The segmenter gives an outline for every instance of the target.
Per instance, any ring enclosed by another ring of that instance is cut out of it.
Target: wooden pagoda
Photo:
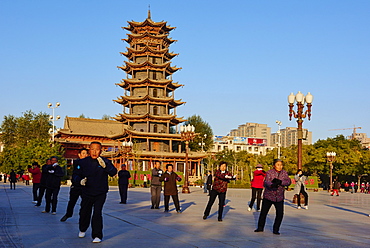
[[[172,81],[172,75],[181,68],[171,65],[171,60],[178,55],[169,51],[170,45],[176,41],[168,37],[170,32],[176,27],[170,27],[165,21],[157,22],[152,21],[149,10],[147,19],[142,22],[129,21],[128,26],[122,28],[128,31],[127,38],[122,40],[130,44],[126,52],[120,53],[127,58],[123,66],[117,67],[126,73],[126,78],[117,84],[124,90],[124,94],[114,101],[122,105],[123,109],[123,113],[118,114],[114,119],[130,127],[124,135],[118,135],[116,139],[122,141],[131,141],[133,144],[132,159],[136,161],[140,159],[140,166],[144,169],[151,169],[153,160],[159,160],[165,163],[174,163],[177,170],[183,170],[185,157],[184,151],[182,151],[181,142],[181,136],[178,132],[178,125],[186,120],[177,116],[176,108],[185,102],[175,99],[175,90],[183,85]],[[200,161],[204,158],[204,153],[198,153],[192,152],[189,154],[190,164],[190,174],[194,176],[199,174]]]

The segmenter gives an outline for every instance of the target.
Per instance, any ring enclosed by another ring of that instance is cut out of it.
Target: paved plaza
[[[163,205],[159,210],[150,209],[150,190],[146,188],[135,188],[129,189],[128,204],[119,204],[118,187],[111,186],[103,212],[104,224],[104,235],[102,243],[95,244],[91,243],[91,227],[87,232],[85,238],[78,238],[78,217],[79,205],[75,206],[75,215],[65,222],[60,222],[60,218],[64,215],[68,199],[69,186],[62,186],[59,196],[57,215],[42,213],[44,202],[41,207],[34,207],[32,200],[32,185],[26,186],[22,183],[17,183],[17,190],[9,190],[9,184],[0,183],[0,247],[46,247],[50,248],[67,247],[192,247],[370,247],[369,219],[370,207],[370,195],[361,194],[341,193],[340,197],[332,196],[322,191],[309,193],[310,201],[309,210],[298,210],[291,200],[294,196],[292,191],[286,193],[285,213],[280,236],[272,234],[272,223],[275,217],[274,208],[270,210],[264,233],[253,233],[260,213],[255,211],[247,212],[247,204],[250,198],[251,190],[247,189],[229,189],[227,193],[227,204],[224,209],[224,218],[222,222],[217,222],[217,200],[212,209],[211,214],[207,220],[202,219],[203,212],[208,198],[201,188],[191,187],[192,194],[179,194],[183,213],[178,215],[171,204],[169,213],[164,213]]]

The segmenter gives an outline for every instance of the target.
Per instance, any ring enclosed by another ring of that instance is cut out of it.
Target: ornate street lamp
[[[54,137],[57,132],[55,125],[55,121],[59,120],[60,118],[60,117],[58,114],[55,118],[54,111],[54,109],[59,107],[60,105],[60,104],[58,101],[55,106],[54,108],[52,104],[53,103],[48,103],[48,108],[52,109],[52,115],[49,116],[49,120],[52,121],[52,128],[49,129],[49,133],[52,137],[52,141],[54,144]]]
[[[335,161],[336,157],[336,153],[334,152],[327,152],[327,159],[330,164],[330,192],[332,191],[333,187],[332,175],[333,167],[333,162]]]
[[[188,158],[189,142],[194,139],[195,135],[195,127],[192,125],[188,124],[180,127],[181,139],[183,141],[185,141],[185,151],[186,155],[185,160],[185,179],[182,191],[182,193],[190,193],[189,186],[189,171]]]
[[[125,163],[128,168],[128,164],[126,164],[126,160],[128,160],[128,152],[129,154],[132,150],[133,144],[131,141],[125,142],[127,141],[123,141],[122,144],[122,148],[124,155],[124,165]]]
[[[308,117],[308,120],[310,120],[311,114],[311,110],[313,98],[309,91],[306,96],[299,91],[295,96],[292,92],[288,97],[289,107],[289,118],[291,121],[292,117],[292,116],[297,119],[298,127],[297,131],[298,135],[298,158],[297,165],[298,169],[302,169],[302,149],[303,131],[302,127],[303,121],[304,118]],[[295,101],[297,104],[297,111],[296,113],[293,109]],[[304,107],[305,102],[307,105],[307,110],[304,111]]]

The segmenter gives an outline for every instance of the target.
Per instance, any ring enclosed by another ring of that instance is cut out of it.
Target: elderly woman
[[[296,174],[294,178],[296,183],[294,189],[294,194],[297,195],[297,209],[301,209],[301,201],[300,194],[302,194],[303,195],[305,200],[304,207],[306,209],[308,209],[308,196],[305,185],[307,178],[303,173],[301,169],[299,169]]]
[[[273,166],[274,168],[266,172],[266,176],[264,184],[265,188],[263,196],[262,207],[258,222],[258,226],[255,232],[263,232],[266,220],[267,214],[273,204],[276,210],[276,215],[275,220],[273,226],[273,234],[280,235],[279,229],[283,218],[284,208],[284,197],[285,187],[291,185],[291,180],[288,175],[288,174],[283,168],[283,162],[279,159],[275,159],[273,162]]]

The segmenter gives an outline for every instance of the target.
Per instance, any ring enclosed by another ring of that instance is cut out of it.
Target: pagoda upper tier
[[[122,55],[126,56],[129,60],[133,60],[134,57],[141,56],[158,56],[163,57],[166,61],[170,60],[179,54],[171,53],[170,53],[168,48],[162,49],[157,48],[159,47],[155,47],[145,46],[145,47],[141,49],[127,48],[127,52],[121,52],[121,56]]]
[[[150,15],[146,20],[142,22],[128,21],[129,25],[128,27],[122,27],[125,29],[135,34],[136,33],[146,33],[144,32],[163,34],[167,34],[174,29],[176,28],[174,27],[170,27],[170,26],[166,24],[168,23],[163,21],[159,22],[155,22],[151,20]]]
[[[154,80],[147,78],[146,78],[142,80],[136,79],[123,79],[120,83],[116,83],[116,85],[117,85],[127,90],[128,90],[132,87],[146,87],[150,86],[161,87],[166,88],[170,90],[174,90],[184,85],[177,83],[176,83],[169,79],[160,79]]]

